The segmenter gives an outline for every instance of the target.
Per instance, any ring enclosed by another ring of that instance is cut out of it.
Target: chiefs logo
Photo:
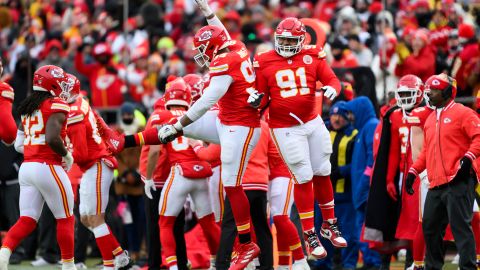
[[[311,64],[313,60],[311,56],[309,55],[304,55],[303,60],[304,63],[307,64]]]
[[[444,121],[445,124],[447,124],[451,122],[451,119],[449,118],[445,118]]]
[[[203,166],[199,165],[194,165],[193,168],[194,171],[198,172],[203,170],[205,168]]]
[[[440,84],[440,81],[436,79],[432,81],[432,85],[437,86],[441,85]]]
[[[64,74],[61,69],[52,69],[50,73],[51,73],[51,75],[55,78],[63,78],[64,76]]]
[[[212,35],[212,31],[208,30],[204,32],[199,35],[198,40],[199,41],[201,42],[204,41],[211,39],[213,34]]]

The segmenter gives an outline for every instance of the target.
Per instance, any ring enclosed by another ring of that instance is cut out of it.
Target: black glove
[[[117,70],[114,66],[108,65],[105,67],[108,72],[112,74],[116,74],[115,75],[119,72]]]
[[[460,168],[458,171],[456,176],[462,177],[463,178],[467,178],[470,176],[470,172],[472,167],[472,162],[469,158],[465,157],[463,157],[460,161]]]
[[[412,173],[410,173],[407,175],[405,188],[406,192],[410,195],[413,195],[414,193],[413,185],[416,178],[416,175]]]
[[[264,95],[264,93],[260,93],[256,90],[251,92],[247,100],[248,104],[252,107],[254,108],[258,108],[261,104],[262,99]]]

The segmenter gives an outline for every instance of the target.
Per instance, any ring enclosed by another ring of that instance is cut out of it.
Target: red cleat
[[[99,116],[95,110],[92,110],[93,114],[94,113],[97,125],[98,131],[105,143],[110,152],[115,155],[121,152],[124,148],[125,139],[124,135],[112,129],[106,124],[101,116]]]
[[[237,254],[236,258],[232,260],[229,270],[241,270],[245,268],[250,262],[260,254],[260,249],[255,243],[251,242],[250,243],[244,244],[240,244],[237,250],[236,249]]]
[[[306,231],[304,233],[304,239],[309,251],[310,255],[314,257],[316,259],[322,259],[326,257],[327,253],[325,249],[322,245],[317,236],[317,235],[313,228],[312,230]]]

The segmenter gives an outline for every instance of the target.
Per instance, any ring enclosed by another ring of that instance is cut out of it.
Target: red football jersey
[[[260,118],[258,110],[251,107],[247,102],[249,96],[249,92],[255,90],[255,73],[250,60],[248,51],[243,43],[236,41],[228,41],[232,44],[228,47],[230,51],[222,54],[216,55],[210,65],[210,81],[214,76],[228,75],[232,77],[233,81],[226,93],[218,102],[220,108],[218,117],[223,124],[230,125],[234,125],[252,127],[260,127]]]
[[[156,187],[163,187],[167,179],[170,172],[171,168],[168,163],[168,154],[162,151],[159,155],[152,177]],[[150,145],[144,145],[141,151],[139,169],[140,173],[144,176],[146,175],[148,156],[150,149]],[[165,110],[163,109],[156,109],[152,114],[148,120],[145,128],[146,130],[154,126],[151,121],[159,119],[158,114]]]
[[[46,142],[46,125],[49,118],[52,114],[59,113],[63,113],[67,117],[70,110],[69,105],[59,98],[54,97],[44,100],[41,104],[38,110],[36,110],[31,116],[21,115],[22,123],[25,135],[24,146],[24,162],[41,162],[50,165],[62,165],[62,157],[58,154],[54,152]],[[66,134],[66,127],[67,121],[65,121],[61,130],[61,137],[65,142]]]
[[[324,85],[328,85],[334,87],[339,93],[340,89],[340,83],[325,59],[326,55],[323,49],[308,45],[303,48],[301,52],[290,58],[285,58],[279,55],[273,50],[262,53],[255,56],[254,66],[256,71],[256,87],[259,92],[265,93],[264,100],[270,99],[270,106],[269,104],[270,115],[269,124],[270,128],[279,128],[295,126],[309,121],[317,117],[315,93],[317,80]]]
[[[14,91],[12,87],[8,84],[0,81],[0,119],[2,119],[2,123],[0,126],[0,139],[8,144],[13,143],[15,139],[16,135],[17,127],[12,115],[12,105],[14,98]]]
[[[165,145],[165,148],[168,155],[168,161],[171,166],[177,163],[187,162],[194,161],[200,161],[193,149],[188,142],[188,138],[183,136],[175,138],[175,140]],[[184,115],[185,111],[179,110],[162,110],[162,111],[155,113],[151,115],[151,120],[152,125],[160,125],[168,123],[172,119]]]
[[[84,171],[88,169],[102,158],[105,158],[111,155],[109,152],[98,131],[95,117],[88,102],[81,97],[78,97],[76,101],[70,105],[70,112],[67,121],[67,134],[72,143],[74,148],[73,155],[75,163]],[[83,129],[82,136],[75,136],[79,134],[73,134],[77,128]]]

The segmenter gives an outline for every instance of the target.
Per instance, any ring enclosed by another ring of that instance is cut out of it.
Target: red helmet
[[[395,96],[398,106],[405,110],[410,110],[417,106],[422,102],[423,98],[424,86],[422,80],[418,77],[414,75],[409,74],[402,77],[397,84],[397,88],[395,92]]]
[[[445,99],[450,98],[455,98],[455,97],[457,93],[457,83],[455,79],[443,73],[442,74],[434,75],[428,78],[425,84],[426,92],[428,91],[435,90],[444,91],[443,96]]]
[[[275,41],[275,51],[280,55],[287,58],[292,56],[300,52],[303,47],[304,42],[306,34],[306,29],[304,24],[298,19],[293,17],[289,17],[281,21],[277,27],[274,35]],[[296,45],[284,45],[282,41],[286,39],[292,39],[296,41]]]
[[[112,56],[112,52],[110,46],[106,43],[97,43],[93,48],[92,54],[95,58],[96,57],[103,55]]]
[[[196,34],[194,38],[194,48],[200,52],[194,56],[194,59],[198,65],[202,67],[209,64],[218,51],[226,46],[228,40],[228,36],[224,29],[217,26],[209,25],[201,28]]]
[[[36,70],[34,74],[33,83],[33,91],[42,91],[51,93],[54,96],[59,97],[66,101],[67,101],[70,96],[70,93],[74,85],[69,82],[67,75],[62,68],[52,65],[45,65]]]
[[[69,81],[69,83],[73,84],[73,88],[71,90],[69,99],[67,101],[68,103],[72,103],[76,101],[77,98],[80,94],[80,82],[77,77],[71,74],[67,73],[67,77]]]
[[[181,78],[178,78],[166,84],[166,90],[164,95],[165,103],[165,108],[168,109],[168,106],[172,105],[183,106],[189,108],[192,100],[192,98],[189,85]]]
[[[201,76],[197,74],[188,74],[183,77],[184,80],[190,87],[192,99],[192,103],[193,103],[198,100],[201,96],[203,92],[204,86],[204,82]]]

